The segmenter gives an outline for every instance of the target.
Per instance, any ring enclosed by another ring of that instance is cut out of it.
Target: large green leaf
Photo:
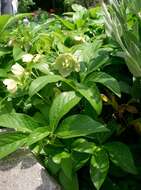
[[[33,144],[43,139],[49,135],[50,133],[49,128],[47,127],[40,127],[36,129],[27,137],[27,140],[26,145],[28,145],[28,146]]]
[[[39,127],[39,124],[31,117],[27,115],[19,113],[6,113],[8,114],[4,114],[0,115],[0,125],[1,127],[12,128],[18,131],[27,132],[31,132],[35,129]]]
[[[77,105],[81,98],[81,97],[77,95],[74,91],[70,91],[68,92],[64,92],[59,95],[55,98],[51,107],[49,115],[50,125],[53,130],[57,127],[59,120],[68,112],[76,105]]]
[[[97,113],[98,114],[100,114],[102,110],[102,102],[101,97],[99,91],[96,86],[93,85],[92,87],[89,87],[85,85],[81,85],[81,86],[79,85],[77,90],[78,90],[79,93],[86,98],[91,105]]]
[[[103,84],[105,86],[108,88],[114,93],[118,96],[120,97],[121,95],[120,91],[120,87],[116,79],[109,75],[103,72],[96,72],[92,73],[92,74],[88,76],[87,81],[90,81]]]
[[[60,138],[64,138],[64,139],[76,137],[85,136],[93,133],[106,132],[109,130],[101,123],[93,120],[93,119],[86,115],[82,115],[78,114],[79,115],[74,115],[67,118],[63,120],[63,121],[60,125],[56,131],[56,135]]]
[[[0,159],[10,154],[18,149],[19,147],[23,146],[26,141],[26,138],[27,136],[28,135],[17,132],[12,132],[10,133],[0,133]]]
[[[107,153],[103,150],[99,148],[100,149],[97,149],[94,153],[94,154],[91,159],[90,172],[91,178],[93,183],[97,190],[99,190],[101,187],[106,178],[108,172],[109,166],[109,161]]]
[[[130,150],[127,145],[124,144],[120,142],[114,142],[110,143],[104,145],[105,148],[108,152],[110,156],[111,161],[116,165],[120,167],[125,171],[130,173],[135,174],[137,173],[136,167],[135,167],[132,155]]]
[[[73,174],[71,179],[66,176],[62,170],[59,175],[59,180],[64,190],[79,190],[78,179],[77,178],[77,174],[75,173]]]
[[[58,75],[46,75],[48,76],[43,76],[39,77],[32,82],[29,88],[29,95],[32,96],[37,93],[44,87],[48,84],[50,83],[54,83],[59,81],[62,80],[62,77]]]

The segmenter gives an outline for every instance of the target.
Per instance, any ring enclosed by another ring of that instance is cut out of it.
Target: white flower
[[[5,86],[6,86],[8,91],[12,93],[15,93],[17,90],[17,82],[15,80],[11,79],[5,79],[3,82]]]
[[[31,62],[32,61],[34,56],[31,54],[24,54],[22,57],[22,61],[26,63]]]
[[[17,76],[22,76],[24,74],[25,70],[24,69],[20,64],[16,63],[17,64],[14,64],[11,68],[12,73]]]

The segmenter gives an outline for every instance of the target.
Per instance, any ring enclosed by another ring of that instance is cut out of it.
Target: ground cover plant
[[[107,7],[104,3],[102,6],[88,9],[76,4],[72,5],[72,12],[64,13],[62,16],[52,15],[47,18],[33,14],[24,14],[13,17],[4,15],[0,17],[0,124],[1,128],[8,128],[9,129],[0,133],[0,160],[20,148],[29,148],[35,155],[49,172],[56,178],[64,190],[93,189],[100,190],[137,190],[141,187],[140,182],[141,172],[140,161],[140,136],[141,132],[140,115],[140,35],[140,12],[138,1],[134,0],[130,7],[128,6],[129,0],[119,3],[113,0]]]

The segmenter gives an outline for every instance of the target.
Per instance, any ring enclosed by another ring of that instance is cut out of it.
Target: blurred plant
[[[31,5],[32,6],[35,4],[33,0],[20,0],[18,6],[18,10],[20,13],[24,13],[29,11]]]
[[[141,58],[140,37],[140,22],[141,24],[140,15],[141,5],[140,1],[136,0],[133,0],[131,4],[130,5],[130,1],[123,1],[111,0],[110,3],[109,11],[105,4],[103,2],[103,9],[105,14],[105,18],[108,35],[112,35],[122,49],[122,53],[121,54],[125,59],[128,67],[131,73],[136,77],[141,77],[141,64],[140,60]]]

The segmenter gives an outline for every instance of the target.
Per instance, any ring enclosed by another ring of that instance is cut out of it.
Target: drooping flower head
[[[24,54],[22,57],[22,61],[26,63],[31,62],[32,61],[34,56],[31,54]]]
[[[20,76],[19,77],[23,76],[24,72],[25,74],[25,69],[19,64],[18,63],[14,64],[11,68],[12,73],[16,76]]]
[[[66,54],[62,54],[58,56],[56,60],[54,65],[54,69],[59,71],[60,74],[65,77],[69,76],[71,73],[72,72],[79,72],[80,70],[80,65],[73,55],[69,53],[64,53]]]
[[[7,90],[11,93],[15,93],[17,90],[17,82],[13,79],[5,79],[3,82],[3,83],[7,88]]]

